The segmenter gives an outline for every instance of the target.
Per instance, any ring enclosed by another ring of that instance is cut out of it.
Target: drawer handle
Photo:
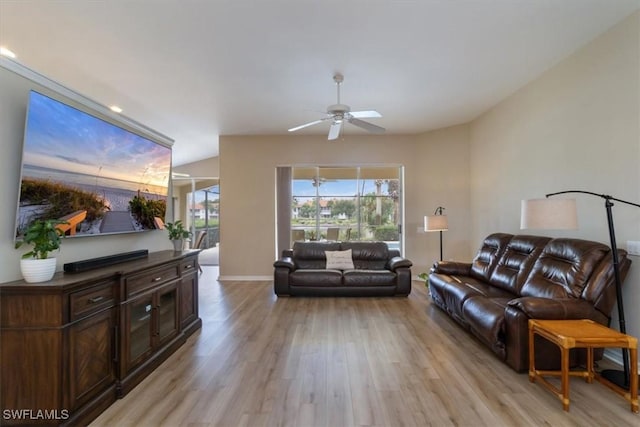
[[[160,276],[155,278],[154,277],[153,282],[157,282],[162,280],[162,276]]]
[[[89,303],[94,304],[99,302],[103,300],[104,300],[104,296],[97,296],[95,297],[89,298],[88,301]]]
[[[193,267],[193,265],[187,265],[186,264],[185,269],[189,269]]]

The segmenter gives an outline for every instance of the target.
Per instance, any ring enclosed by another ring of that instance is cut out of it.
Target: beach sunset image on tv
[[[27,226],[36,219],[52,219],[64,221],[59,227],[68,235],[93,235],[141,231],[154,228],[158,218],[164,221],[171,163],[171,149],[50,97],[31,90],[25,129],[20,194],[16,225],[16,236],[20,236]]]

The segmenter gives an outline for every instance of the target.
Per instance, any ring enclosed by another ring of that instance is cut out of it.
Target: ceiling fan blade
[[[342,124],[342,121],[336,122],[334,121],[331,126],[328,136],[328,140],[334,140],[338,138]]]
[[[384,128],[356,118],[353,118],[349,120],[350,123],[368,131],[372,133],[375,133],[380,134],[385,132],[385,128]]]
[[[323,120],[317,120],[312,122],[311,122],[295,127],[288,129],[289,132],[293,132],[310,126],[323,122]]]
[[[362,111],[352,111],[349,113],[352,117],[357,118],[379,118],[383,116],[378,112],[374,110],[364,110]]]

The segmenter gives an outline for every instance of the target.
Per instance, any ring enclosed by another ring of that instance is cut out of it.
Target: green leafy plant
[[[38,259],[46,259],[49,252],[59,249],[65,233],[56,226],[60,224],[68,224],[68,222],[57,220],[34,220],[27,228],[22,241],[16,242],[15,246],[16,250],[24,244],[29,244],[33,246],[32,250],[22,255],[23,259],[29,258]]]
[[[173,223],[165,223],[165,227],[168,233],[169,239],[172,240],[186,239],[191,236],[191,232],[185,229],[183,224],[181,220],[178,220]]]
[[[374,230],[374,236],[375,240],[382,241],[394,241],[399,240],[398,226],[394,225],[385,225],[381,226],[372,227]]]
[[[419,274],[418,275],[418,276],[420,279],[425,281],[425,285],[428,289],[429,285],[429,280],[428,273],[423,272]]]
[[[313,241],[317,240],[316,231],[314,230],[306,230],[306,234],[308,239],[312,241]]]

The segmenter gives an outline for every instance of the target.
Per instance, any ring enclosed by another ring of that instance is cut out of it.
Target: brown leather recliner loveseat
[[[435,264],[429,275],[429,291],[433,302],[488,347],[497,356],[518,372],[528,370],[528,319],[591,319],[608,327],[616,298],[612,258],[610,248],[602,243],[577,239],[495,233],[486,237],[472,263],[440,262]],[[559,365],[559,352],[556,346],[536,335],[535,348],[536,368],[541,369],[557,369]],[[625,250],[618,249],[621,280],[625,278],[631,263]],[[586,351],[572,351],[570,363],[574,366],[586,362]],[[596,361],[603,356],[601,349],[595,353]]]
[[[294,296],[406,296],[411,292],[411,261],[400,256],[400,251],[389,249],[385,242],[352,241],[344,242],[295,242],[293,248],[283,251],[283,256],[274,263],[274,291],[279,296],[287,295]],[[351,250],[351,258],[354,268],[338,269],[333,268],[327,269],[327,251],[335,252]]]

